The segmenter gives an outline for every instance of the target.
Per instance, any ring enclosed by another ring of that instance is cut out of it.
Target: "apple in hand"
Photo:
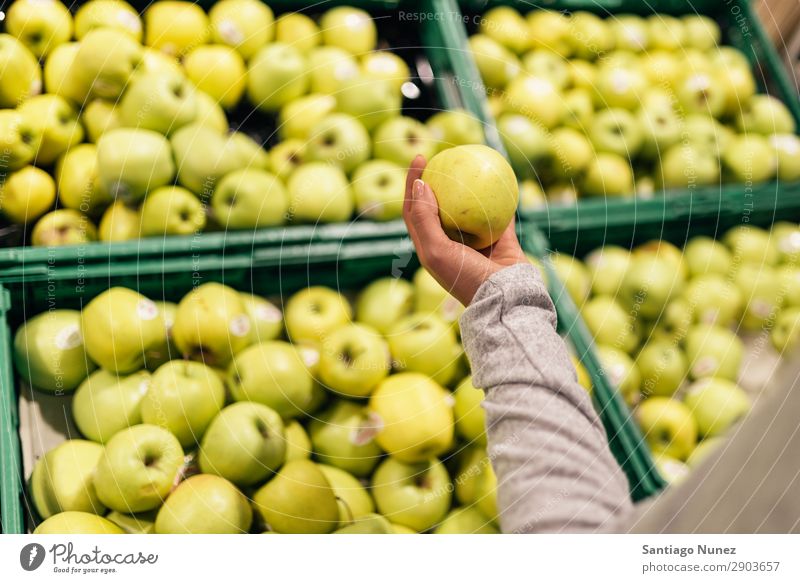
[[[336,291],[322,286],[313,286],[301,290],[288,299],[285,309],[285,318],[288,337],[293,343],[303,343],[320,344],[331,331],[350,322],[352,318],[352,310],[346,299]]]
[[[218,476],[201,474],[190,477],[179,484],[160,508],[155,523],[155,533],[160,534],[239,534],[248,532],[252,522],[252,511],[248,499],[230,481]]]
[[[374,391],[369,402],[369,409],[380,421],[381,426],[376,438],[377,443],[385,451],[400,461],[412,463],[422,461],[447,452],[453,444],[453,411],[449,400],[450,394],[430,378],[418,373],[400,373],[391,376],[383,381]]]
[[[360,481],[348,472],[337,467],[322,464],[316,465],[320,469],[334,491],[339,508],[339,528],[359,525],[360,520],[374,514],[375,510],[375,505],[370,495]]]
[[[368,160],[357,167],[353,174],[351,183],[355,200],[356,210],[359,216],[380,221],[393,220],[401,217],[404,197],[406,173],[404,169],[391,162],[383,160]]]
[[[471,507],[460,507],[451,511],[434,530],[434,534],[500,534],[495,525],[483,515],[477,508]]]
[[[41,92],[42,84],[42,73],[36,58],[26,47],[13,36],[9,34],[0,34],[0,108],[14,108],[29,97],[37,95]]]
[[[141,405],[144,397],[151,385],[151,374],[147,371],[139,371],[126,376],[120,376],[102,369],[94,372],[80,385],[73,398],[72,407],[73,418],[80,432],[89,439],[101,443],[106,443],[118,432],[128,427],[142,423]]]
[[[163,1],[149,5],[144,14],[145,33],[144,44],[172,56],[183,57],[192,49],[207,42],[209,35],[209,20],[202,8],[198,5],[191,2],[173,1]]]
[[[366,408],[349,401],[341,400],[309,424],[309,431],[313,450],[319,462],[342,469],[358,477],[367,477],[378,463],[382,454],[382,450],[374,439],[380,428],[376,425],[377,421]]]
[[[55,246],[79,244],[97,240],[96,227],[85,215],[72,209],[60,209],[51,212],[41,217],[34,227],[31,236],[31,245],[36,246]]]
[[[698,424],[693,416],[691,408],[677,400],[666,397],[652,397],[643,401],[638,407],[635,414],[646,440],[656,455],[664,454],[679,460],[685,460],[695,447],[698,439]]]
[[[388,278],[381,278],[370,283],[360,294],[356,303],[356,320],[375,329],[381,334],[386,335],[393,326],[401,319],[411,314],[414,308],[414,287],[407,281],[402,279]]]
[[[287,215],[291,222],[301,223],[340,222],[348,220],[352,216],[355,204],[350,184],[344,171],[339,167],[326,162],[309,162],[298,167],[290,176],[287,183],[289,198],[289,207]]]
[[[276,20],[274,25],[275,41],[293,46],[306,54],[320,43],[320,34],[319,29],[314,20],[304,14],[297,12],[290,12],[282,15]]]
[[[25,44],[34,56],[41,59],[58,46],[69,41],[72,35],[72,17],[68,9],[60,2],[53,0],[38,1],[34,0],[18,0],[10,5],[6,13],[5,24],[6,31]]]
[[[289,534],[326,534],[332,532],[339,523],[339,508],[333,488],[317,465],[307,460],[298,460],[289,462],[283,466],[276,476],[258,490],[253,497],[253,504],[256,511],[274,532]]]
[[[335,113],[326,117],[310,128],[306,148],[306,160],[313,162],[323,162],[341,167],[345,172],[349,173],[369,158],[371,145],[367,131],[360,121],[348,113]]]
[[[309,136],[313,127],[331,114],[336,109],[337,99],[332,95],[320,93],[312,93],[289,102],[282,107],[279,114],[277,131],[283,140],[295,139],[306,140]]]
[[[175,165],[169,143],[162,135],[150,130],[121,128],[105,132],[97,144],[98,175],[102,186],[113,196],[130,201],[141,200],[147,192],[169,183],[175,175]]]
[[[193,193],[184,188],[175,186],[163,186],[152,191],[148,194],[141,208],[141,236],[189,235],[201,231],[205,227],[206,221],[205,209],[202,204]]]
[[[404,370],[423,373],[442,385],[449,384],[456,370],[454,366],[459,355],[455,331],[440,318],[434,314],[416,313],[399,321],[391,328],[387,337],[394,367],[398,370]]]
[[[214,4],[209,13],[212,40],[216,43],[225,44],[234,48],[240,53],[245,60],[249,60],[255,56],[258,50],[272,41],[274,34],[274,14],[269,6],[257,0],[223,0]]]
[[[76,81],[88,89],[88,93],[94,97],[115,100],[120,97],[142,61],[143,49],[134,39],[111,28],[98,28],[90,31],[82,39],[72,67]]]
[[[306,94],[309,88],[309,64],[303,54],[297,48],[279,43],[272,43],[261,48],[249,62],[249,67],[247,73],[247,94],[251,103],[261,110],[267,112],[277,112],[288,103]],[[252,2],[255,0],[242,0],[246,2]]]
[[[715,437],[723,434],[749,412],[751,405],[750,400],[744,390],[730,380],[719,378],[708,378],[696,382],[687,389],[684,402],[695,417],[700,435],[704,437]]]
[[[180,73],[164,72],[138,74],[129,85],[121,99],[118,106],[119,119],[123,127],[137,128],[154,131],[164,135],[171,134],[194,120],[197,112],[195,90],[187,79]]]
[[[46,172],[33,166],[27,166],[3,178],[0,182],[0,212],[11,221],[18,224],[24,225],[37,219],[53,207],[56,197],[56,186],[51,176]]]
[[[419,532],[430,529],[442,520],[449,510],[452,496],[449,475],[441,462],[433,457],[414,463],[406,463],[390,456],[380,464],[372,478],[372,492],[378,511],[393,522],[413,529]]]
[[[58,534],[62,535],[85,534],[126,534],[123,530],[109,520],[94,514],[75,511],[67,511],[53,516],[39,524],[34,531],[34,535],[47,535]]]
[[[122,287],[112,287],[94,298],[86,305],[81,314],[81,327],[87,352],[90,358],[104,369],[121,374],[133,372],[144,366],[144,353],[152,347],[159,345],[164,339],[165,331],[158,315],[158,308],[153,302],[134,290]]]
[[[286,459],[287,439],[283,422],[279,414],[263,404],[252,402],[238,402],[224,408],[212,421],[205,433],[199,449],[199,467],[203,473],[221,476],[239,486],[248,486],[261,482],[276,472]]]
[[[113,510],[127,513],[151,510],[160,506],[169,493],[183,464],[184,453],[177,438],[163,428],[150,425],[137,425],[118,432],[108,441],[95,473],[94,482],[98,497],[103,504]]]
[[[419,154],[429,159],[435,154],[437,146],[435,138],[425,124],[415,119],[404,116],[390,118],[375,129],[373,137],[373,157],[390,161],[404,168],[408,167],[413,159]]]
[[[21,104],[18,109],[19,113],[26,118],[28,123],[35,128],[36,134],[40,136],[35,161],[39,165],[50,165],[63,153],[83,140],[84,134],[83,128],[79,122],[77,111],[64,99],[56,95],[41,95],[32,97]]]

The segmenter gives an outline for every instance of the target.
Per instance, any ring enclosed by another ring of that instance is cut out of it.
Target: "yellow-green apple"
[[[671,89],[679,80],[684,73],[684,68],[680,60],[671,52],[659,49],[657,50],[652,49],[640,57],[639,64],[642,70],[652,85],[659,87],[666,87]]]
[[[114,197],[130,202],[140,200],[150,191],[170,183],[175,175],[176,168],[169,143],[164,136],[154,131],[143,129],[120,128],[105,132],[97,143],[97,154],[98,174],[102,187]]]
[[[220,178],[233,171],[245,167],[248,160],[243,159],[240,146],[229,137],[202,123],[194,123],[181,128],[172,135],[171,141],[179,183],[204,199],[209,198]]]
[[[212,30],[211,36],[214,42],[228,45],[236,49],[246,61],[252,58],[258,51],[273,39],[274,33],[274,18],[273,13],[269,6],[257,0],[223,0],[214,4],[209,13]]]
[[[95,364],[88,360],[80,327],[80,313],[73,310],[52,310],[29,318],[17,331],[14,338],[14,364],[19,376],[36,389],[51,392],[62,393],[74,390],[95,368]]]
[[[725,443],[725,439],[721,437],[711,437],[701,441],[690,455],[686,461],[686,465],[693,469],[695,469],[703,463],[720,447]]]
[[[597,343],[613,347],[630,354],[636,349],[639,343],[639,338],[634,314],[622,307],[613,296],[596,296],[584,303],[580,309],[583,320]]]
[[[339,167],[325,162],[318,161],[302,164],[290,176],[287,183],[289,199],[289,207],[287,215],[291,221],[300,223],[339,222],[346,221],[352,216],[355,204],[350,184],[343,170]]]
[[[518,113],[502,113],[497,122],[499,133],[514,169],[522,175],[527,175],[532,173],[537,164],[549,156],[551,152],[549,139],[546,130],[526,116]]]
[[[485,447],[479,446],[469,446],[464,448],[457,454],[455,459],[456,465],[454,488],[457,502],[461,505],[468,506],[473,506],[477,502],[476,491],[477,480],[484,471],[491,465]]]
[[[344,527],[353,522],[375,512],[375,505],[370,495],[358,479],[343,469],[325,464],[317,464],[334,491],[339,508],[339,528]]]
[[[157,49],[164,53],[178,57],[184,56],[192,49],[206,43],[209,37],[209,20],[202,8],[198,5],[191,2],[164,1],[149,5],[144,14],[145,33],[144,44]]]
[[[195,120],[197,110],[194,89],[189,81],[180,73],[162,72],[138,74],[129,85],[117,106],[120,122],[123,127],[136,128],[154,131],[164,135],[171,134]]]
[[[681,483],[689,475],[689,468],[687,464],[668,455],[663,454],[653,456],[653,462],[660,476],[666,481],[668,485],[673,486]]]
[[[689,407],[680,401],[671,398],[658,396],[645,399],[634,412],[646,441],[656,455],[664,454],[679,460],[685,460],[695,447],[698,439],[698,425]]]
[[[334,290],[320,286],[305,288],[290,297],[285,307],[285,319],[288,337],[293,343],[302,343],[321,344],[328,335],[335,329],[350,322],[352,318],[352,310],[346,299]]]
[[[219,476],[202,474],[192,476],[179,484],[171,493],[159,510],[155,523],[155,533],[160,534],[240,534],[249,532],[252,521],[252,511],[248,498],[229,481]]]
[[[475,504],[478,510],[488,519],[496,523],[499,521],[499,514],[497,504],[497,478],[491,463],[486,463],[481,469],[480,473],[476,476],[474,485],[475,491]]]
[[[52,178],[47,172],[33,166],[27,166],[16,171],[0,180],[0,211],[9,221],[23,225],[29,223],[39,218],[53,207],[56,196],[56,185]]]
[[[486,444],[486,428],[485,413],[481,405],[485,395],[482,390],[474,387],[471,376],[463,380],[454,391],[454,406],[455,428],[460,437],[464,439],[469,443]]]
[[[404,83],[408,81],[410,74],[408,66],[402,58],[388,50],[377,50],[368,53],[362,57],[360,63],[362,76],[366,78],[387,81],[399,92]]]
[[[716,76],[710,71],[695,71],[683,76],[676,85],[674,90],[678,101],[678,105],[682,112],[689,114],[700,114],[717,117],[721,116],[725,110],[727,97],[724,88],[717,83]]]
[[[778,252],[780,257],[780,262],[792,266],[796,266],[800,260],[800,227],[797,223],[786,221],[777,221],[772,225],[771,234],[774,240],[774,245]]]
[[[109,512],[105,518],[123,530],[125,534],[155,534],[155,522],[157,515],[157,510],[152,510],[140,513],[131,514],[114,511]]]
[[[292,420],[287,423],[285,427],[286,445],[286,462],[302,459],[310,459],[312,452],[312,448],[310,439],[304,427],[296,420]]]
[[[777,177],[783,181],[795,181],[800,180],[800,138],[793,134],[775,134],[768,137],[769,142],[773,148],[777,164]]]
[[[580,130],[585,132],[589,126],[594,115],[594,107],[591,94],[589,90],[584,88],[574,88],[565,92],[563,98],[566,110],[564,116],[563,125],[575,129]]]
[[[681,18],[685,32],[684,43],[701,50],[709,51],[715,48],[719,44],[721,34],[719,26],[713,19],[707,16],[698,14],[688,14]]]
[[[318,373],[320,381],[331,390],[348,397],[367,397],[377,384],[388,375],[391,367],[391,357],[387,343],[376,330],[362,324],[349,324],[335,329],[323,339],[321,350]]]
[[[359,165],[369,158],[371,144],[368,132],[359,120],[346,113],[333,113],[311,127],[308,135],[305,155],[308,162],[320,162],[341,167],[346,173],[350,173]]]
[[[180,75],[184,73],[180,63],[176,57],[167,54],[159,50],[148,47],[144,47],[140,66],[137,68],[136,75],[143,74],[162,74],[166,73],[174,75]]]
[[[743,298],[738,288],[724,276],[712,273],[698,276],[691,279],[682,293],[690,309],[695,321],[706,324],[716,324],[727,326],[737,321],[741,314],[743,306]]]
[[[320,27],[323,44],[343,49],[354,55],[358,55],[369,52],[375,47],[377,40],[377,32],[372,17],[365,11],[357,8],[346,6],[341,6],[329,10],[324,13],[320,21]]]
[[[0,110],[0,147],[4,155],[0,161],[0,169],[4,174],[10,171],[18,170],[33,161],[41,140],[41,130],[39,125],[22,115],[18,111],[7,109],[9,110]]]
[[[83,128],[79,122],[77,111],[64,99],[56,95],[40,95],[32,97],[21,104],[18,110],[21,115],[26,118],[28,123],[35,128],[35,132],[41,136],[35,160],[38,165],[50,165],[66,150],[83,140],[84,134]]]
[[[76,82],[87,88],[90,95],[94,97],[115,100],[121,95],[142,61],[143,53],[142,48],[134,39],[111,28],[100,28],[89,31],[81,42],[72,67]]]
[[[766,136],[774,134],[794,134],[796,127],[795,121],[786,105],[776,98],[770,95],[762,94],[751,97],[742,109],[736,121],[738,129],[744,134],[753,133],[761,134]]]
[[[483,83],[492,88],[502,89],[513,79],[517,77],[521,69],[521,64],[514,54],[495,40],[484,34],[477,34],[470,37],[468,43]]]
[[[366,408],[351,401],[341,400],[310,422],[309,431],[313,450],[317,459],[322,463],[337,467],[359,477],[369,476],[379,461],[383,452],[374,439],[379,429],[377,420]]]
[[[202,231],[206,223],[206,216],[204,207],[194,194],[184,188],[175,186],[164,186],[150,192],[141,207],[141,236],[187,235]]]
[[[598,108],[620,108],[628,110],[634,110],[638,108],[643,94],[649,83],[643,72],[636,67],[613,65],[603,65],[598,68],[595,77],[595,98]]]
[[[44,521],[37,526],[32,534],[38,535],[59,534],[63,535],[84,534],[126,534],[123,530],[111,521],[92,513],[72,511],[67,511],[53,516]]]
[[[461,109],[438,112],[428,119],[426,123],[438,145],[438,151],[454,146],[474,144],[482,144],[484,140],[483,126],[471,113]]]
[[[704,437],[715,437],[723,434],[749,412],[751,405],[750,399],[741,387],[729,380],[721,378],[707,378],[693,383],[687,390],[684,398],[684,402],[696,420],[700,435]]]
[[[629,162],[625,157],[611,153],[601,152],[596,155],[587,168],[583,178],[581,192],[591,196],[617,196],[629,194],[634,191],[633,174]]]
[[[587,132],[595,148],[599,152],[613,153],[626,159],[633,159],[641,148],[643,140],[643,134],[639,124],[634,116],[625,109],[606,109],[596,113]]]
[[[332,46],[320,46],[310,51],[307,56],[307,64],[310,92],[335,95],[345,83],[357,78],[360,74],[358,62],[350,53],[340,48]]]
[[[434,534],[499,534],[497,527],[489,520],[475,507],[460,507],[451,511],[433,531]]]
[[[356,303],[356,320],[373,328],[385,336],[394,324],[412,312],[414,308],[414,288],[407,280],[391,278],[383,278],[372,282],[361,293]]]
[[[783,309],[800,306],[800,268],[794,259],[790,259],[789,263],[779,266],[777,270],[777,275],[781,283],[781,294],[783,298],[781,306]],[[778,237],[775,231],[773,228],[773,236]]]
[[[263,297],[243,292],[239,293],[244,304],[245,310],[250,320],[253,331],[251,336],[254,343],[277,339],[283,333],[283,315],[281,309]]]
[[[87,143],[74,146],[64,153],[58,161],[55,168],[55,176],[57,183],[59,200],[62,207],[81,211],[90,214],[94,214],[101,208],[109,203],[112,199],[108,191],[104,189],[99,179],[97,159],[97,150],[95,145]]]
[[[413,529],[419,532],[432,528],[446,516],[451,504],[452,492],[449,475],[441,462],[433,457],[417,462],[407,463],[393,457],[389,457],[381,463],[372,477],[372,494],[379,512],[393,522]]]
[[[172,330],[177,310],[177,304],[165,301],[157,301],[156,304],[159,310],[159,316],[162,326],[165,331],[165,336],[160,344],[152,348],[145,353],[145,365],[148,370],[152,371],[156,370],[162,365],[172,359],[178,357],[179,352],[172,341]]]
[[[515,8],[506,6],[498,6],[487,11],[480,19],[480,33],[493,39],[509,50],[517,54],[522,54],[531,48],[531,41],[529,24]]]
[[[289,45],[274,43],[261,48],[250,61],[247,73],[247,94],[250,102],[262,111],[271,112],[277,112],[285,105],[307,93],[309,86],[309,65],[304,55],[298,50]],[[250,3],[256,0],[237,0]]]
[[[303,355],[297,347],[281,341],[266,341],[248,347],[236,355],[228,370],[226,383],[232,397],[237,401],[251,401],[263,404],[273,409],[285,419],[296,417],[304,411],[311,401],[313,388],[313,379],[303,359]]]
[[[567,40],[574,56],[582,59],[593,60],[614,48],[615,37],[608,23],[594,14],[583,11],[579,11],[572,14],[568,21],[569,26]]]
[[[151,376],[149,372],[142,370],[123,377],[101,369],[92,373],[79,387],[74,396],[72,404],[72,414],[76,425],[83,435],[96,442],[105,443],[116,433],[130,426],[142,423],[141,403],[150,386]]]
[[[689,275],[693,277],[706,274],[717,274],[723,276],[727,275],[731,270],[732,258],[731,254],[725,246],[712,238],[703,236],[696,236],[689,240],[684,249],[683,256],[688,269]]]
[[[86,136],[90,142],[96,143],[104,133],[110,130],[122,127],[118,111],[115,104],[109,101],[100,99],[94,99],[87,104],[83,109],[81,113],[81,121],[86,130]]]
[[[664,340],[654,340],[647,343],[638,354],[636,361],[637,368],[642,375],[641,388],[642,395],[672,396],[678,389],[687,377],[688,371],[688,363],[686,357],[680,349],[672,343]]]
[[[777,351],[782,354],[789,352],[795,349],[800,338],[800,307],[793,306],[786,309],[781,310],[770,333],[770,340]]]
[[[642,142],[640,154],[648,160],[656,160],[681,140],[682,131],[681,120],[674,110],[671,103],[667,101],[666,103],[644,103],[637,113],[636,118],[642,130]]]
[[[428,163],[421,178],[433,191],[439,204],[439,216],[445,231],[451,239],[462,242],[476,249],[484,249],[498,240],[510,223],[516,211],[519,197],[517,181],[512,168],[497,151],[483,145],[466,145],[447,149],[434,156]]]
[[[232,131],[229,135],[229,139],[233,147],[240,159],[243,168],[265,170],[270,170],[270,164],[269,155],[260,142],[243,131]]]
[[[537,49],[529,52],[522,59],[524,70],[532,76],[546,78],[553,82],[559,90],[563,90],[569,85],[571,78],[571,72],[568,64],[562,57],[550,51]]]
[[[351,183],[356,207],[356,211],[359,216],[380,221],[397,219],[401,216],[405,187],[405,170],[394,163],[384,160],[368,160],[357,167],[353,174]]]
[[[628,302],[632,305],[638,305],[639,313],[648,318],[657,318],[669,301],[682,290],[683,282],[683,273],[676,269],[670,260],[660,253],[643,253],[633,255],[628,271],[623,279],[620,294],[621,301]]]
[[[110,509],[125,513],[140,512],[157,508],[162,504],[176,481],[183,464],[184,454],[179,442],[169,431],[157,426],[141,424],[124,429],[117,433],[107,442],[95,472],[94,483],[99,500]]]
[[[569,32],[569,19],[557,11],[542,9],[530,11],[526,16],[527,24],[529,31],[529,41],[532,48],[540,48],[549,50],[563,57],[570,57],[571,49],[567,40]]]
[[[370,132],[387,120],[400,115],[402,95],[390,82],[372,78],[360,77],[344,82],[335,95],[338,111],[351,115]]]
[[[434,279],[434,278],[424,267],[420,267],[415,273],[413,278],[414,294],[414,312],[438,315],[441,320],[457,329],[459,316],[464,312],[464,306]]]
[[[196,107],[196,114],[194,124],[205,126],[213,130],[219,134],[223,134],[230,129],[225,112],[219,104],[211,97],[203,91],[197,91],[195,95]]]
[[[565,116],[566,112],[566,107],[560,95],[558,87],[550,80],[544,77],[527,74],[523,74],[510,81],[504,94],[504,109],[509,112],[518,113],[530,118],[538,125],[548,129],[558,126]]]
[[[332,532],[339,524],[339,508],[334,490],[319,467],[309,460],[295,460],[285,464],[277,474],[254,494],[253,503],[255,510],[274,532],[289,534],[326,534]]]
[[[574,354],[570,354],[570,359],[575,369],[578,384],[584,388],[587,392],[591,394],[593,389],[592,380],[586,368],[580,360]]]
[[[428,160],[436,153],[436,141],[428,128],[421,122],[410,117],[400,116],[388,120],[375,129],[373,140],[373,150],[375,158],[388,160],[406,169],[417,154],[421,154]]]
[[[591,279],[592,292],[597,295],[608,295],[613,297],[618,293],[631,259],[631,254],[627,249],[614,245],[607,245],[590,252],[584,259],[584,263],[590,273]]]
[[[96,240],[97,236],[96,227],[84,214],[72,209],[60,209],[51,212],[41,217],[34,227],[31,236],[31,244],[35,246],[54,246],[78,244]]]
[[[754,133],[733,136],[722,152],[722,161],[724,169],[729,177],[736,182],[757,183],[767,181],[775,176],[777,169],[777,159],[776,154],[767,137]]]
[[[216,416],[208,427],[201,443],[198,457],[199,467],[203,473],[221,476],[239,486],[249,486],[261,482],[272,475],[286,461],[287,439],[283,422],[277,412],[262,404],[253,402],[239,402],[226,407]]]
[[[650,45],[654,50],[677,51],[683,46],[686,38],[686,32],[684,28],[683,23],[680,19],[664,14],[654,14],[646,18],[650,37]]]
[[[247,73],[244,61],[239,53],[226,45],[208,45],[195,48],[185,56],[182,62],[188,78],[196,87],[211,96],[226,109],[231,109],[238,104],[245,89]]]
[[[590,273],[584,264],[580,260],[565,253],[559,253],[557,252],[550,255],[548,259],[551,266],[555,271],[559,281],[564,283],[565,290],[579,308],[583,305],[589,296],[591,289],[591,277]]]
[[[387,336],[394,369],[422,373],[444,386],[452,381],[457,368],[456,364],[460,354],[454,329],[433,313],[415,313],[400,320],[391,328]]]
[[[215,189],[211,202],[215,220],[226,229],[251,229],[279,225],[284,222],[289,206],[289,198],[283,183],[271,173],[258,169],[244,169],[231,172],[221,179]]]
[[[282,15],[274,22],[274,31],[275,41],[290,45],[306,53],[315,47],[321,42],[319,29],[313,19],[299,12],[291,12]]]
[[[726,99],[725,116],[730,117],[735,117],[741,114],[742,110],[746,108],[749,101],[755,94],[757,89],[756,82],[746,59],[743,64],[736,62],[730,63],[731,58],[727,56],[718,57],[714,60],[717,84],[725,91]],[[722,51],[728,47],[720,47],[717,52],[722,55],[729,54]],[[733,61],[744,57],[739,52]]]
[[[632,405],[639,401],[641,394],[640,390],[642,381],[642,376],[636,364],[629,355],[617,348],[609,346],[597,345],[597,353],[604,373],[608,378],[612,386],[616,387],[627,404]]]
[[[725,234],[722,240],[731,252],[733,261],[733,267],[738,269],[741,265],[751,264],[757,267],[775,266],[779,261],[780,255],[777,248],[768,231],[756,226],[744,224],[729,229]]]
[[[743,264],[734,277],[734,283],[739,289],[744,300],[744,311],[740,324],[745,330],[759,330],[773,318],[779,311],[783,301],[782,282],[776,271],[767,265]]]
[[[453,413],[450,394],[438,384],[422,373],[398,373],[384,380],[374,391],[369,402],[370,411],[379,419],[380,429],[375,439],[382,449],[399,460],[409,463],[423,461],[448,451],[453,442]]]
[[[37,95],[41,92],[42,84],[42,77],[41,70],[35,56],[20,42],[13,35],[0,33],[0,108],[14,108],[29,97]]]
[[[121,201],[112,204],[106,208],[101,217],[98,228],[98,236],[100,241],[126,241],[140,238],[141,232],[141,219],[139,210],[131,207]]]
[[[555,176],[563,179],[572,180],[580,176],[595,156],[592,144],[584,134],[572,128],[558,128],[550,134],[550,148],[552,155],[549,166]]]
[[[649,45],[649,31],[645,20],[641,16],[624,14],[622,15],[617,15],[610,20],[609,24],[615,37],[615,45],[617,50],[634,52],[638,53],[646,51]]]
[[[93,442],[77,439],[69,439],[48,452],[36,462],[31,478],[31,492],[35,508],[40,517],[45,519],[61,512],[75,511],[99,514],[104,514],[106,509],[98,499],[93,483],[93,475],[103,451],[103,446]]]
[[[165,334],[162,324],[158,317],[158,308],[153,302],[134,290],[122,287],[113,287],[98,295],[87,304],[81,315],[81,327],[87,352],[90,358],[104,369],[121,374],[133,372],[144,366],[144,352],[163,341]]]
[[[519,208],[521,211],[528,210],[533,210],[540,209],[546,206],[546,198],[540,183],[534,179],[520,181],[519,190]]]
[[[287,103],[280,111],[278,121],[278,132],[283,140],[294,139],[304,140],[308,138],[312,128],[335,110],[336,106],[336,98],[332,95],[317,93],[312,93]]]
[[[163,427],[177,437],[183,447],[189,447],[200,441],[207,427],[223,407],[225,399],[225,387],[216,372],[202,363],[178,360],[174,360],[166,363],[157,369],[151,379],[150,386],[141,403],[142,419],[144,423]]]
[[[67,42],[71,39],[73,26],[72,17],[67,7],[57,0],[18,0],[10,5],[6,13],[4,30],[18,39],[38,58],[43,58],[60,45]]]
[[[136,10],[126,2],[119,0],[93,0],[82,5],[80,9],[76,12],[74,21],[75,35],[78,40],[82,40],[89,32],[96,29],[105,28],[124,33],[138,42],[142,40],[142,23]]]

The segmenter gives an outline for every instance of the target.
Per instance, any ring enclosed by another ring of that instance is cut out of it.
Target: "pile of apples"
[[[549,201],[572,203],[580,196],[652,195],[655,191],[727,183],[759,183],[776,177],[785,181],[800,180],[800,145],[794,119],[785,105],[773,96],[759,94],[746,56],[731,46],[720,46],[720,28],[711,18],[694,14],[679,18],[658,14],[647,17],[617,15],[602,19],[591,13],[578,11],[571,14],[536,9],[524,16],[512,7],[497,7],[485,13],[469,43],[489,98],[490,107],[518,176],[524,180],[523,199],[530,207]]]
[[[259,0],[220,0],[207,13],[194,2],[154,1],[141,16],[122,0],[89,0],[72,13],[58,0],[16,0],[6,11],[0,50],[0,213],[13,223],[32,227],[29,240],[35,245],[72,244],[95,240],[118,241],[147,236],[183,235],[211,229],[250,229],[293,223],[348,221],[355,215],[382,221],[397,218],[401,211],[405,169],[418,152],[429,158],[447,146],[484,141],[478,121],[461,110],[437,113],[425,123],[402,115],[402,89],[409,80],[409,67],[390,50],[379,50],[376,26],[367,12],[346,6],[330,9],[315,20],[301,13],[287,13],[275,18],[270,7]],[[229,131],[228,114],[235,110],[237,120],[265,113],[265,125],[274,124],[279,141],[269,150],[243,131]]]
[[[71,415],[80,434],[60,444],[37,460],[30,481],[30,496],[41,520],[36,533],[329,533],[333,532],[398,533],[497,533],[496,481],[486,450],[483,392],[473,387],[458,335],[457,318],[463,308],[422,268],[411,280],[378,278],[352,301],[329,287],[308,287],[289,297],[283,306],[215,282],[194,287],[178,304],[151,300],[130,288],[114,287],[93,298],[82,310],[51,310],[29,319],[15,333],[14,363],[20,378],[39,391],[71,398]]]
[[[580,308],[581,315],[594,340],[605,373],[631,407],[665,477],[679,479],[689,466],[694,466],[719,444],[726,432],[751,409],[751,396],[738,385],[746,348],[742,337],[769,337],[778,354],[792,350],[800,343],[800,225],[778,221],[769,231],[747,223],[728,230],[720,241],[704,236],[691,237],[682,250],[666,241],[652,241],[630,250],[609,244],[588,254],[583,261],[564,254],[553,254],[550,260],[564,283],[564,289]]]

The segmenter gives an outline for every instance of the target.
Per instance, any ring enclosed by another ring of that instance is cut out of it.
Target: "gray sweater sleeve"
[[[632,510],[627,480],[610,452],[606,434],[586,392],[578,383],[564,342],[556,331],[556,312],[539,273],[533,265],[519,264],[499,271],[483,284],[460,320],[462,338],[472,369],[474,385],[486,390],[484,405],[487,418],[489,455],[498,478],[498,504],[503,531],[509,533],[571,532],[590,532],[609,529]]]

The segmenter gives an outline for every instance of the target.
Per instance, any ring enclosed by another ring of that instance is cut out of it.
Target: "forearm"
[[[585,390],[579,386],[563,340],[557,335],[555,309],[534,266],[521,264],[499,271],[482,286],[460,320],[466,353],[471,361],[474,386],[486,389],[485,405],[490,455],[498,480],[498,503],[504,532],[581,532],[603,530],[631,510],[627,481],[609,450],[605,432]]]

